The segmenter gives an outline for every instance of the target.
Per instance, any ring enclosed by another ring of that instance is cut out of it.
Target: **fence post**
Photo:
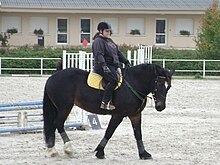
[[[26,127],[27,125],[27,112],[19,112],[18,115],[18,121],[17,126],[20,127]]]
[[[206,73],[205,67],[206,69],[206,62],[204,58],[203,61],[203,78],[205,78],[205,73],[206,75],[205,71]]]
[[[61,69],[66,69],[66,50],[63,50],[63,54],[62,65],[63,68]]]
[[[137,60],[138,58],[138,63],[136,64],[140,64],[144,63],[144,49],[138,49],[138,56]]]
[[[165,59],[163,59],[163,65],[162,63],[164,69],[165,67]]]
[[[26,111],[24,112],[23,113],[23,125],[25,128],[28,124],[28,121],[27,116],[28,116]]]
[[[147,63],[150,63],[151,65],[152,61],[152,46],[147,46],[146,53],[147,51],[146,55],[147,53]]]
[[[22,125],[22,116],[21,112],[18,112],[18,116],[17,121],[18,119],[17,123],[17,127],[21,127]]]
[[[1,74],[2,67],[1,66],[2,58],[0,56],[0,76]]]
[[[43,58],[41,58],[41,77],[43,74]]]
[[[81,51],[79,51],[79,68],[85,70],[85,52]]]
[[[133,66],[135,66],[137,63],[137,52],[138,51],[134,50],[133,62]]]
[[[128,50],[127,53],[127,58],[131,64],[131,50]]]

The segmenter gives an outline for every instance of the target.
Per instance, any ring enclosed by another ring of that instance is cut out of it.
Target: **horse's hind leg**
[[[72,145],[70,140],[64,128],[64,123],[68,116],[71,111],[72,108],[68,108],[68,110],[64,110],[64,109],[58,112],[58,114],[54,122],[54,124],[56,127],[61,136],[64,143],[64,151],[67,155],[71,156],[73,152]],[[71,105],[70,107],[72,107]]]
[[[51,133],[49,139],[46,139],[47,147],[48,147],[47,152],[48,156],[50,157],[54,157],[58,155],[58,153],[55,147],[54,148],[55,144],[55,130],[57,129],[53,128],[51,131]]]
[[[101,141],[95,150],[96,152],[97,150],[96,157],[100,159],[104,159],[105,158],[104,149],[107,144],[108,141],[112,136],[114,132],[118,126],[122,121],[123,120],[123,116],[119,115],[116,115],[112,116],[112,117],[109,123],[103,139]]]
[[[45,91],[43,101],[43,114],[44,128],[45,141],[48,149],[47,152],[48,156],[53,157],[57,155],[58,153],[55,148],[55,133],[56,127],[54,125],[54,119],[55,119],[57,114],[57,110],[56,108],[48,96],[48,95],[45,89]]]
[[[141,123],[141,113],[138,114],[134,116],[129,116],[129,117],[131,121],[134,133],[135,138],[137,143],[138,150],[140,159],[149,159],[153,158],[151,156],[151,154],[150,154],[146,151],[144,146],[143,143],[142,138]]]

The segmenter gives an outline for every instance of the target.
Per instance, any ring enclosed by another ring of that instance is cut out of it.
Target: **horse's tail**
[[[48,145],[48,142],[51,136],[54,136],[55,129],[56,129],[54,125],[54,121],[56,117],[57,113],[56,107],[54,105],[50,99],[46,91],[46,88],[44,92],[43,105],[43,118],[44,128],[43,126],[44,132],[45,140]]]

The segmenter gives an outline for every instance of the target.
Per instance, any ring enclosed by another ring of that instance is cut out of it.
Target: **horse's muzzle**
[[[155,106],[156,110],[160,112],[166,108],[166,107],[165,103],[159,102],[157,102]]]

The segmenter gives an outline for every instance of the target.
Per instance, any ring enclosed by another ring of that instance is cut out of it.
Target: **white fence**
[[[93,66],[93,53],[88,53],[84,51],[80,51],[77,53],[67,53],[65,49],[63,52],[63,65],[62,63],[63,69],[65,69],[71,67],[73,67],[83,69],[88,71],[92,70]],[[152,63],[152,46],[145,46],[141,45],[141,47],[137,50],[134,51],[132,56],[132,53],[129,49],[127,52],[127,58],[133,66],[136,65],[143,63]]]
[[[187,64],[187,62],[195,62],[195,66],[196,65],[200,63],[201,67],[198,68],[200,69],[196,69],[196,67],[192,69],[186,68],[188,69],[181,69],[175,68],[176,72],[185,73],[201,73],[204,78],[208,75],[214,73],[220,76],[220,70],[216,69],[210,69],[208,65],[219,65],[220,61],[220,60],[209,60],[201,59],[203,60],[191,59],[152,59],[152,49],[153,48],[149,47],[144,49],[138,51],[138,50],[133,52],[129,51],[127,53],[127,57],[133,66],[142,63],[152,63],[156,62],[161,64],[164,68],[167,67],[167,63],[180,62],[181,62],[183,66]],[[56,68],[55,67],[56,62],[57,62],[61,59],[59,58],[16,58],[0,57],[0,75],[4,74],[3,71],[8,71],[13,72],[14,70],[14,74],[17,74],[17,71],[28,71],[32,72],[37,71],[36,75],[44,75],[49,74],[45,71],[48,71],[55,72]],[[83,51],[79,51],[78,53],[72,53],[66,52],[64,49],[63,54],[63,68],[74,67],[80,68],[89,71],[92,69],[93,65],[93,57],[92,53],[87,53]],[[10,63],[14,61],[22,61],[25,63],[26,59],[27,60],[39,61],[39,67],[26,68],[10,66],[12,67],[5,68],[3,64],[6,62]],[[44,63],[51,60],[55,60],[54,64],[55,65],[50,68],[46,68]],[[20,73],[23,75],[25,74]]]
[[[211,69],[207,69],[207,62],[212,63],[212,65],[216,65],[216,63],[220,63],[220,60],[208,60],[202,59],[204,60],[191,59],[193,60],[189,59],[153,59],[152,61],[158,62],[162,62],[162,65],[165,69],[166,67],[166,63],[169,62],[180,62],[184,63],[182,65],[186,64],[187,62],[191,62],[202,63],[201,65],[201,69],[183,69],[179,70],[178,68],[175,68],[175,72],[188,73],[192,72],[195,73],[202,73],[203,78],[205,78],[208,72],[209,73],[220,73],[220,70]],[[220,76],[220,74],[217,75]]]
[[[151,63],[155,62],[160,63],[165,69],[168,62],[179,62],[183,63],[182,65],[186,64],[188,62],[192,62],[201,63],[201,68],[199,69],[181,69],[175,68],[176,73],[177,72],[186,73],[184,72],[193,73],[202,73],[203,78],[205,78],[208,73],[220,73],[220,70],[212,70],[207,68],[207,63],[212,63],[214,66],[216,63],[220,63],[220,60],[208,60],[202,59],[204,60],[190,59],[152,59],[152,47],[146,46],[145,48],[137,49],[139,50],[133,52],[133,55],[131,51],[127,51],[127,58],[131,63],[133,66],[136,65],[143,63]],[[82,69],[89,71],[92,70],[93,64],[93,57],[92,53],[87,53],[83,51],[79,51],[79,53],[67,53],[64,49],[63,54],[63,69],[71,67],[74,67]]]
[[[15,73],[16,75],[17,73],[17,71],[24,71],[37,72],[37,74],[44,75],[45,73],[45,71],[54,71],[56,70],[55,65],[51,68],[46,68],[44,64],[45,62],[50,61],[55,61],[54,64],[55,64],[62,58],[18,58],[4,57],[0,57],[0,75],[4,74],[1,72],[6,71],[10,71]],[[18,66],[18,65],[14,63],[14,65],[12,63],[16,61],[16,62],[20,61],[24,61],[22,62],[25,63],[25,61],[34,61],[34,63],[38,62],[40,64],[36,67],[32,67],[30,68]],[[7,67],[9,68],[3,67],[4,62],[5,63],[7,63],[11,65],[9,66],[13,65],[12,67]],[[34,74],[36,74],[35,72]]]

